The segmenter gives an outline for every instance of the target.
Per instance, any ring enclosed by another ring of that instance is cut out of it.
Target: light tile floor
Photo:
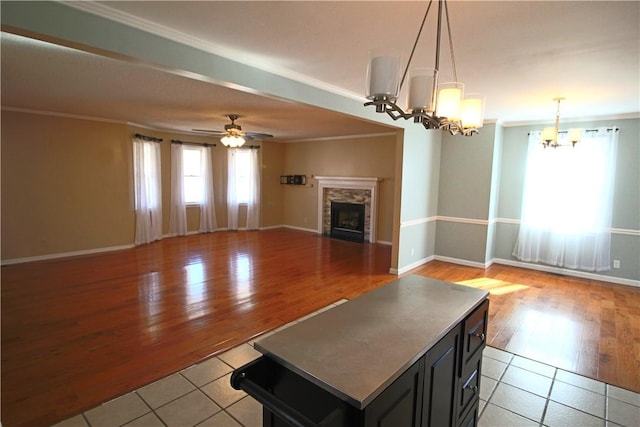
[[[590,427],[640,426],[640,394],[626,390],[487,346],[483,358],[483,374],[481,379],[479,427],[547,426]],[[230,375],[233,370],[261,355],[254,349],[252,340],[217,356],[195,365],[59,423],[54,427],[108,427],[115,426],[138,427],[260,427],[262,423],[262,406],[244,392],[234,390],[230,385]],[[341,300],[293,323],[298,322],[346,301]],[[286,325],[258,338],[262,338],[290,325]]]

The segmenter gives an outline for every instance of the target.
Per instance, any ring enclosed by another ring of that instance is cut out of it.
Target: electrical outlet
[[[412,255],[410,256],[414,256],[414,248],[411,248],[410,254]]]
[[[613,260],[613,268],[618,269],[619,269],[621,265],[620,264],[620,260]]]

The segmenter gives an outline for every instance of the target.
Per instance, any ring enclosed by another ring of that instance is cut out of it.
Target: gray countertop
[[[459,323],[489,295],[487,291],[419,276],[412,275],[400,278],[384,286],[287,328],[256,342],[254,347],[264,354],[359,409],[366,407],[372,400]]]

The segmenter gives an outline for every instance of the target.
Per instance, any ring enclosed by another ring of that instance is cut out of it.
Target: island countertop
[[[487,291],[415,275],[410,275],[398,279],[388,284],[255,342],[255,348],[270,358],[359,409],[363,409],[388,386],[488,297]]]

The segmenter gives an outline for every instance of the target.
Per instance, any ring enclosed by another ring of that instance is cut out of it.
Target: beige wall
[[[226,228],[226,151],[216,138],[140,128],[124,124],[3,110],[1,134],[1,260],[7,261],[77,252],[100,250],[133,245],[135,227],[131,136],[138,133],[161,138],[163,218],[163,234],[169,234],[170,206],[170,140],[218,144],[213,149],[214,189],[218,227]],[[378,241],[392,241],[392,233],[395,151],[396,137],[388,136],[285,144],[270,141],[261,143],[261,227],[274,227],[285,225],[315,230],[317,222],[317,187],[299,188],[279,184],[279,176],[285,174],[303,174],[345,176],[375,176],[381,178],[378,235]],[[188,232],[195,232],[199,226],[199,210],[197,206],[187,208]],[[241,228],[246,215],[242,208],[239,218]]]
[[[1,179],[2,227],[2,260],[132,244],[134,229],[132,175],[132,150],[125,126],[102,122],[2,111]]]
[[[381,136],[321,141],[298,142],[285,145],[283,170],[283,174],[288,175],[294,174],[320,176],[361,177],[381,177],[378,212],[377,241],[391,242],[393,234],[393,212],[395,181],[396,135]],[[314,179],[310,179],[314,187],[306,186],[282,185],[284,191],[283,206],[283,214],[284,224],[299,228],[317,230],[317,209],[318,190]]]
[[[261,227],[271,227],[283,225],[283,188],[279,183],[280,175],[282,175],[283,167],[284,149],[288,145],[270,141],[263,141],[261,151],[262,168],[261,173]]]
[[[218,227],[226,228],[226,151],[216,138],[145,129],[123,124],[2,110],[1,181],[1,257],[2,261],[128,246],[133,245],[135,228],[133,185],[132,136],[136,133],[163,138],[161,155],[163,212],[163,234],[169,234],[170,206],[170,140],[175,139],[183,141],[217,143],[213,149],[214,189]],[[282,225],[282,192],[278,179],[282,165],[282,148],[280,144],[268,143],[263,149],[262,226]],[[187,207],[188,232],[196,231],[199,227],[199,207]],[[246,216],[242,209],[238,220],[243,221]]]

